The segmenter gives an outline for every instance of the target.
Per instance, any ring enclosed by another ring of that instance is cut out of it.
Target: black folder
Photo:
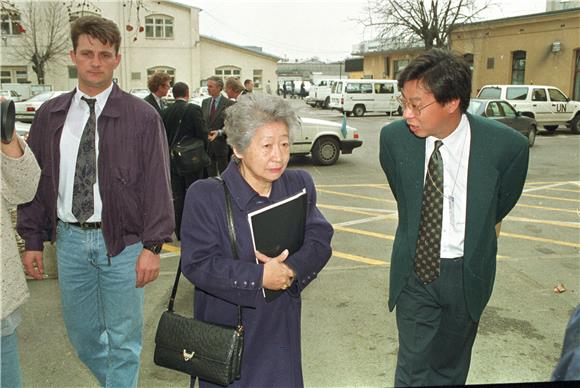
[[[306,217],[307,202],[306,189],[284,200],[280,201],[248,214],[248,219],[250,226],[253,241],[254,249],[264,254],[269,257],[275,257],[279,255],[287,248],[291,255],[300,249],[304,240]],[[281,295],[284,291],[276,291],[264,289],[264,296],[267,302],[272,301]]]

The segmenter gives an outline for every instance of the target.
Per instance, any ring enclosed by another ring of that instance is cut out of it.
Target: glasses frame
[[[403,111],[410,110],[413,115],[416,116],[420,116],[423,110],[437,102],[436,100],[418,107],[410,104],[406,100],[399,96],[397,99]]]

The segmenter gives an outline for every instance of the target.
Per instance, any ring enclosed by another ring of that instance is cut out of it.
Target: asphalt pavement
[[[334,227],[333,256],[327,266],[303,294],[302,342],[304,379],[306,387],[387,387],[393,384],[397,347],[397,333],[394,313],[388,312],[387,303],[390,253],[397,223],[396,206],[378,161],[378,138],[381,126],[394,119],[384,115],[365,116],[360,118],[348,118],[348,124],[358,128],[364,144],[351,155],[342,155],[336,165],[325,167],[313,166],[309,157],[292,158],[290,168],[306,169],[313,177],[318,190],[318,206]],[[580,219],[580,136],[562,128],[552,134],[540,132],[532,149],[529,175],[522,198],[502,225],[495,288],[490,302],[482,317],[474,347],[468,383],[475,384],[548,381],[560,354],[565,327],[572,312],[580,301]],[[67,337],[60,311],[58,284],[56,278],[29,282],[32,297],[23,309],[23,322],[19,329],[21,362],[25,387],[90,387],[99,385],[76,357]],[[153,362],[154,337],[157,322],[167,303],[179,255],[179,245],[172,245],[163,252],[160,278],[145,288],[145,324],[140,387],[183,387],[188,385],[188,376],[155,366]],[[175,308],[181,313],[190,314],[192,310],[192,287],[185,279],[180,285]],[[336,112],[310,108],[299,100],[292,100],[301,115],[341,122],[341,116]],[[563,284],[566,292],[556,293],[554,287]]]

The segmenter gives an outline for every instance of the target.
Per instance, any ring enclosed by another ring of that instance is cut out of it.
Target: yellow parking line
[[[396,201],[395,200],[391,200],[366,196],[352,194],[339,192],[335,191],[320,189],[317,189],[318,192],[326,193],[341,196],[349,197],[353,198],[370,200],[382,202],[396,203]]]
[[[350,213],[357,214],[373,216],[377,216],[381,217],[385,219],[396,219],[399,217],[395,214],[385,214],[381,216],[380,212],[375,213],[363,210],[353,209],[349,207],[320,204],[316,204],[320,208],[328,209],[332,210],[336,210]]]
[[[505,219],[508,221],[526,222],[538,224],[552,225],[562,227],[580,229],[580,223],[565,222],[546,220],[541,220],[533,219],[522,217],[509,216]]]
[[[507,233],[502,231],[499,237],[507,237],[535,241],[547,243],[557,245],[572,247],[576,248],[580,248],[580,244],[576,243],[569,242],[537,237],[525,235],[511,233]]]
[[[166,251],[174,253],[179,253],[181,252],[180,247],[179,247],[172,245],[168,244],[164,244],[163,246],[163,250]]]
[[[525,185],[536,185],[555,184],[563,184],[572,183],[574,182],[568,181],[544,181],[534,182],[526,181]]]
[[[567,189],[557,188],[547,188],[543,190],[556,191],[569,192],[576,193],[580,193],[580,190]]]
[[[542,195],[534,194],[529,194],[525,193],[521,195],[527,197],[546,199],[571,202],[579,202],[580,204],[580,200],[567,198],[555,197]]]
[[[552,211],[564,212],[569,213],[577,214],[579,212],[576,210],[565,209],[559,208],[547,207],[535,205],[530,205],[518,203],[515,207],[523,207],[537,209]]]
[[[382,188],[386,188],[389,186],[386,184],[374,184],[370,183],[368,184],[334,184],[320,185],[316,185],[316,188],[339,188],[358,187],[371,187]]]
[[[392,241],[394,240],[394,236],[380,233],[373,232],[357,229],[347,227],[337,226],[333,225],[333,228],[340,231],[363,235]]]
[[[354,255],[342,252],[338,252],[333,250],[333,251],[332,255],[339,258],[350,260],[367,264],[372,265],[376,265],[381,266],[390,267],[390,263],[385,261]]]

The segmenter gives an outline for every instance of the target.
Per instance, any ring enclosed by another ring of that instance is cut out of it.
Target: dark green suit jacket
[[[495,277],[497,245],[495,225],[503,219],[515,205],[522,192],[527,172],[529,153],[528,144],[525,138],[514,130],[495,121],[467,114],[471,131],[471,139],[468,172],[466,222],[464,248],[464,286],[467,308],[473,320],[478,321],[491,295]],[[391,257],[389,308],[392,312],[402,290],[412,273],[420,220],[425,162],[425,140],[414,136],[409,130],[405,120],[400,120],[382,128],[380,139],[380,162],[397,203],[399,219]]]

